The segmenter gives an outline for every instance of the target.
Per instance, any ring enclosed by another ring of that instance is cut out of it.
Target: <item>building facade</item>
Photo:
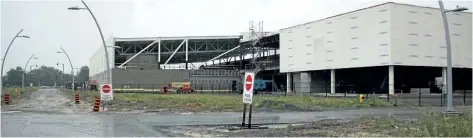
[[[446,77],[446,44],[441,13],[439,9],[394,3],[385,3],[374,6],[312,22],[280,30],[280,72],[288,74],[288,83],[299,82],[300,86],[293,86],[308,89],[317,87],[317,80],[330,79],[330,92],[335,93],[336,77],[336,71],[342,69],[387,66],[389,93],[394,93],[394,68],[398,66],[442,67],[442,78]],[[454,68],[472,68],[472,63],[472,35],[471,31],[472,23],[471,13],[461,12],[447,12],[452,46],[452,64]],[[326,71],[328,75],[315,75],[315,71]],[[292,89],[289,84],[288,91]],[[301,89],[298,91],[307,91]]]

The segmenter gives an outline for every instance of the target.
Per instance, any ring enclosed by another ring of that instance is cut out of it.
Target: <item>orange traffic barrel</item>
[[[75,95],[75,103],[78,104],[80,103],[79,96],[79,94],[77,92]]]
[[[99,110],[100,102],[100,98],[97,98],[96,96],[95,101],[95,102],[93,110],[94,112],[98,112]]]
[[[5,104],[10,104],[10,99],[9,94],[4,94],[4,100]]]

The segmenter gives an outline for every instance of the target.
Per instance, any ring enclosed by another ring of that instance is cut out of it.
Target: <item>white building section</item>
[[[446,53],[444,33],[440,11],[439,9],[394,3],[387,3],[367,8],[300,25],[280,30],[280,45],[281,49],[280,72],[299,72],[303,71],[347,68],[381,66],[395,65],[416,66],[425,66],[442,67],[446,66]],[[472,68],[472,40],[471,42],[472,35],[471,31],[472,22],[471,13],[461,12],[447,14],[452,39],[453,67]]]
[[[102,72],[106,71],[106,59],[104,50],[103,46],[99,46],[98,50],[97,50],[89,60],[89,77],[102,73]],[[114,49],[116,48],[111,47],[107,47],[108,55],[110,56],[109,59],[110,67],[113,68],[114,66],[114,58],[113,58],[115,55]],[[107,45],[112,47],[115,41],[113,37],[110,37],[106,42]]]

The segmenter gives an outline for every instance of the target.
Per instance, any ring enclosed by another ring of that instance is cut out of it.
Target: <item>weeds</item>
[[[376,129],[373,131],[382,131],[386,132],[389,136],[404,137],[472,137],[472,121],[471,110],[462,115],[450,115],[439,113],[428,112],[421,115],[419,119],[415,120],[403,120],[399,117],[390,116],[386,117],[364,117],[361,119],[363,126],[367,128],[371,128]]]

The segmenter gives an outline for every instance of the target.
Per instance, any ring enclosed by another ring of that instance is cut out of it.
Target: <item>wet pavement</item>
[[[2,125],[1,136],[5,137],[22,136],[20,137],[37,136],[49,137],[58,136],[64,137],[68,136],[87,137],[107,137],[138,136],[143,137],[166,136],[184,136],[181,134],[177,134],[165,132],[162,128],[177,127],[187,125],[212,125],[235,124],[241,124],[242,113],[229,112],[225,113],[205,113],[189,114],[183,113],[179,114],[175,113],[133,113],[113,112],[109,111],[103,112],[91,112],[79,109],[74,105],[69,106],[68,104],[71,100],[66,98],[55,89],[40,89],[39,91],[32,94],[29,100],[6,107],[2,107],[2,115],[1,113]],[[337,110],[318,112],[297,112],[275,113],[253,113],[252,123],[257,124],[290,123],[311,122],[326,119],[347,119],[360,118],[361,116],[394,115],[413,115],[424,111],[443,112],[443,107],[423,110],[413,109],[367,109]]]

